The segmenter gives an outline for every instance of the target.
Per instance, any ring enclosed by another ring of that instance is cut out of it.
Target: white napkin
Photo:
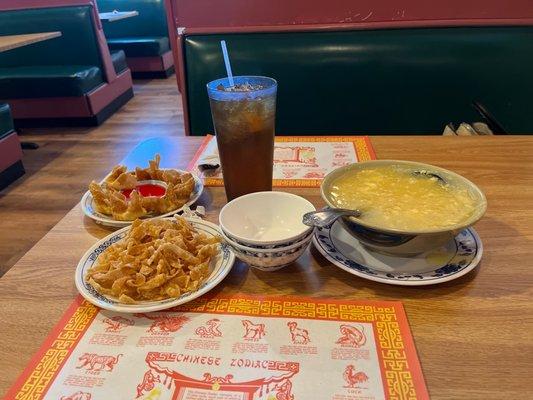
[[[488,125],[482,122],[475,122],[471,124],[465,123],[461,123],[457,129],[451,123],[445,126],[443,133],[443,135],[448,136],[454,136],[452,135],[462,136],[489,135],[493,134]]]
[[[218,155],[206,155],[201,157],[198,161],[198,168],[202,171],[207,170],[211,170],[216,169],[220,167],[220,161]]]
[[[195,210],[192,210],[189,206],[185,205],[182,209],[181,212],[181,216],[191,218],[201,219],[205,216],[206,212],[205,211],[205,207],[201,206],[197,206]],[[174,215],[180,215],[178,214],[180,213],[176,214]]]

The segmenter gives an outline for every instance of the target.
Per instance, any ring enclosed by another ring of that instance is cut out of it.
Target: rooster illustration
[[[343,377],[347,384],[348,385],[343,387],[352,388],[356,388],[359,383],[365,382],[368,380],[368,376],[363,372],[359,371],[359,372],[356,371],[354,365],[348,365],[345,369],[344,374],[343,372]]]

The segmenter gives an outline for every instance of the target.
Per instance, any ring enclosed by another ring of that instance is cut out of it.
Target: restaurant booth
[[[103,22],[103,26],[108,45],[111,51],[124,51],[128,65],[134,78],[166,78],[174,72],[173,56],[171,51],[169,25],[167,21],[169,4],[168,0],[130,0],[126,1],[116,0],[97,0],[98,12],[129,11],[134,11],[138,13],[135,17],[109,22]]]
[[[276,133],[280,135],[349,134],[356,132],[371,134],[441,134],[448,123],[495,120],[506,131],[516,133],[532,132],[533,122],[529,119],[533,78],[529,68],[533,62],[533,22],[519,18],[521,7],[510,7],[506,15],[486,4],[486,19],[473,19],[471,8],[435,6],[432,10],[413,6],[410,11],[418,17],[409,19],[384,4],[372,5],[363,2],[356,7],[345,1],[307,5],[301,1],[293,1],[285,5],[272,5],[268,2],[249,4],[245,1],[220,1],[206,14],[205,2],[173,1],[174,22],[178,35],[177,60],[187,134],[196,136],[214,132],[204,83],[226,75],[219,42],[226,39],[234,73],[275,77],[279,84]],[[340,20],[340,15],[354,15]]]
[[[15,131],[9,105],[4,103],[5,104],[0,104],[0,191],[4,188],[24,174],[25,170],[22,162],[22,152],[20,142],[17,134]]]
[[[110,52],[108,48],[95,5],[89,0],[62,0],[52,2],[34,0],[23,2],[8,1],[0,3],[0,34],[7,35],[24,34],[42,32],[60,32],[60,37],[0,53],[0,100],[10,104],[13,116],[17,125],[56,125],[60,124],[89,125],[99,125],[129,100],[133,97],[131,73],[127,65],[124,52],[120,50]]]
[[[0,396],[8,400],[489,400],[529,399],[533,390],[533,223],[533,100],[533,1],[449,0],[445,2],[357,0],[0,0],[0,319],[1,323]],[[91,129],[14,129],[18,125],[68,124],[98,125]],[[17,134],[42,146],[23,155]],[[135,101],[120,110],[133,96],[133,76],[139,78]],[[6,191],[3,187],[24,174],[24,165],[29,173]]]
[[[268,31],[214,33],[208,34],[185,32],[182,37],[182,64],[185,77],[183,91],[191,135],[202,135],[213,131],[208,101],[203,84],[224,75],[224,64],[220,50],[220,40],[227,40],[235,74],[275,76],[279,84],[277,131],[281,135],[308,134],[343,134],[355,132],[374,134],[440,134],[449,122],[475,121],[482,119],[471,102],[478,101],[511,132],[527,132],[533,130],[533,122],[529,116],[533,79],[529,66],[533,65],[533,27],[519,27],[461,27],[404,29],[301,31],[274,32]]]

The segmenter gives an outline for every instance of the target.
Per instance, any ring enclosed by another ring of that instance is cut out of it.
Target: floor
[[[20,132],[21,140],[37,142],[41,147],[36,150],[25,150],[23,161],[26,171],[25,175],[0,193],[0,277],[4,274],[78,202],[91,180],[103,177],[112,166],[117,164],[134,146],[144,139],[155,136],[184,135],[184,123],[181,102],[174,75],[164,80],[139,80],[134,83],[135,97],[131,100],[101,126],[92,128],[69,128],[25,129]]]

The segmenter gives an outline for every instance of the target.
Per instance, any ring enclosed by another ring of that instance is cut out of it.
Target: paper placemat
[[[281,298],[238,296],[203,297],[169,311],[146,314],[122,314],[101,310],[79,297],[73,303],[7,395],[5,399],[90,400],[127,399],[162,400],[289,400],[326,399],[336,400],[429,399],[404,310],[400,302],[340,301],[322,299],[285,297]]]
[[[273,178],[273,187],[319,187],[324,176],[331,171],[342,166],[357,162],[375,159],[375,154],[369,138],[365,136],[277,136],[275,140]],[[202,144],[189,165],[189,170],[204,179],[204,186],[223,186],[222,173],[221,169],[202,171],[198,168],[198,161],[207,156],[218,155],[217,143],[214,135],[207,135]]]

